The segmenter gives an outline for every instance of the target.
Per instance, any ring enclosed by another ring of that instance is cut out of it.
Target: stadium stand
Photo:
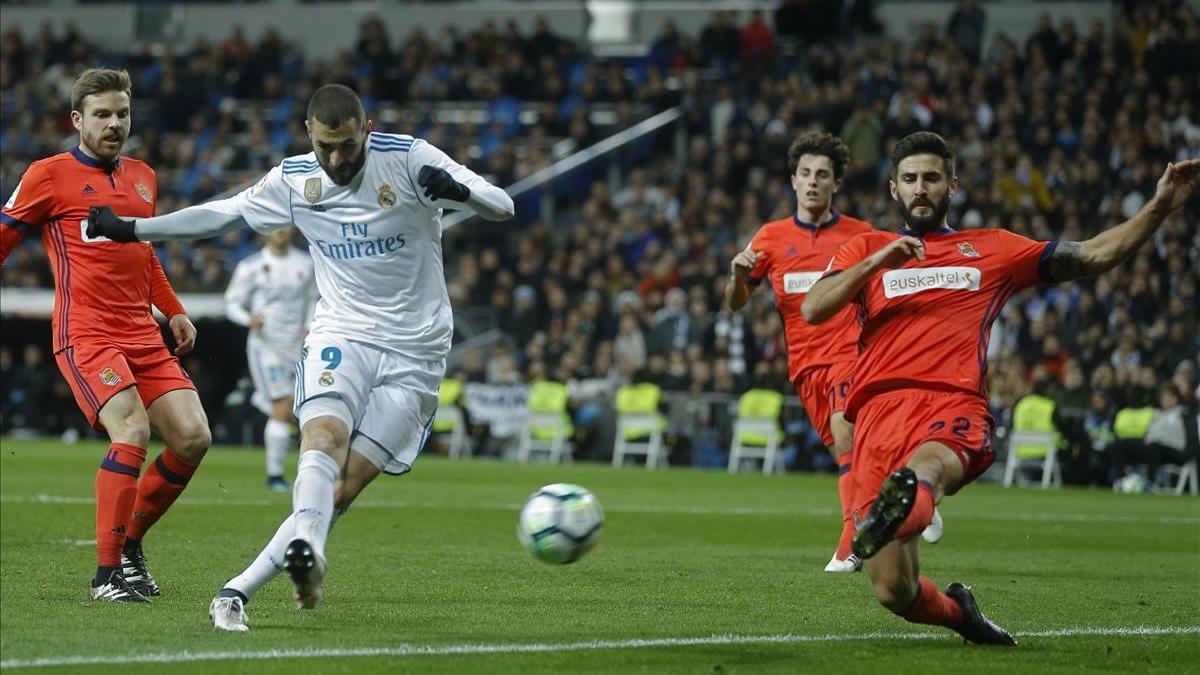
[[[1200,155],[1200,21],[1191,7],[1129,4],[1110,26],[1041,19],[1028,41],[1019,42],[1002,33],[984,42],[987,7],[964,1],[939,25],[927,24],[903,41],[873,35],[870,15],[824,27],[796,22],[787,2],[775,14],[716,12],[700,33],[689,35],[669,23],[639,56],[595,54],[541,25],[524,34],[513,24],[440,34],[390,34],[382,21],[367,18],[336,60],[315,60],[274,32],[252,39],[237,29],[224,40],[118,54],[95,47],[72,25],[3,34],[0,194],[9,195],[27,163],[73,143],[62,94],[85,63],[128,67],[135,78],[135,135],[130,151],[158,169],[163,213],[239,186],[289,153],[304,152],[303,103],[316,84],[337,80],[356,88],[384,129],[424,135],[504,186],[676,104],[683,114],[675,132],[634,143],[603,171],[573,175],[554,187],[555,219],[548,223],[533,208],[518,230],[468,224],[447,233],[448,280],[454,304],[505,337],[484,347],[456,349],[453,370],[461,381],[503,384],[545,376],[570,384],[581,458],[610,458],[613,395],[620,384],[642,380],[662,387],[675,449],[670,460],[724,465],[714,449],[728,447],[731,400],[754,386],[790,393],[781,325],[767,293],[758,293],[741,314],[719,308],[729,261],[763,222],[786,216],[795,206],[786,175],[786,145],[800,132],[817,129],[839,133],[852,149],[852,164],[836,208],[890,230],[899,222],[886,193],[887,155],[898,138],[917,129],[937,131],[957,143],[962,183],[949,215],[957,228],[1003,227],[1037,239],[1084,239],[1132,214],[1150,195],[1165,162]],[[1059,456],[1066,482],[1110,482],[1104,447],[1116,411],[1155,404],[1158,384],[1173,382],[1194,420],[1200,355],[1200,204],[1192,204],[1131,262],[1089,282],[1028,290],[1008,304],[992,331],[989,384],[996,417],[1006,426],[1013,406],[1044,373],[1067,439]],[[60,401],[62,412],[37,421],[50,433],[71,426],[69,394],[51,369],[36,332],[15,330],[3,339],[5,428],[13,428],[30,400]],[[159,253],[177,290],[220,293],[237,261],[253,248],[248,230],[216,241],[165,246]],[[47,287],[53,282],[39,241],[21,247],[0,274],[4,288]],[[214,421],[234,385],[216,364],[196,358],[189,362]],[[801,417],[789,421],[793,467],[821,466]]]

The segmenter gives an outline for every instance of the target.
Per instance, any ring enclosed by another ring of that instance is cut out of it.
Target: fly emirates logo
[[[924,268],[891,270],[883,274],[882,280],[885,297],[890,298],[900,297],[931,290],[956,290],[979,291],[981,282],[981,271],[973,267],[932,267]]]

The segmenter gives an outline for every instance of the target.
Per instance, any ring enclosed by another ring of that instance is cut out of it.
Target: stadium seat
[[[622,467],[625,455],[646,455],[646,468],[656,468],[661,464],[666,464],[663,434],[665,420],[659,412],[658,407],[662,392],[660,387],[651,383],[622,386],[616,393],[617,428],[612,464],[616,468]]]
[[[547,460],[552,463],[572,462],[572,454],[568,442],[575,432],[567,411],[568,391],[564,383],[545,380],[538,380],[531,384],[529,394],[529,414],[525,425],[521,431],[516,460],[523,463],[529,461],[533,452],[548,452]]]
[[[771,474],[775,469],[776,457],[783,434],[779,422],[779,416],[782,409],[784,398],[779,392],[765,389],[752,389],[740,397],[738,404],[738,416],[734,423],[728,469],[731,474],[739,471],[742,461],[748,459],[763,459],[763,474]]]
[[[1008,458],[1005,471],[1004,484],[1005,488],[1012,487],[1017,471],[1021,464],[1035,463],[1042,468],[1041,486],[1044,490],[1053,487],[1058,488],[1062,486],[1061,470],[1056,456],[1057,452],[1058,436],[1053,432],[1034,430],[1014,430],[1010,433],[1008,449]]]
[[[470,457],[471,451],[466,435],[466,425],[464,417],[458,404],[462,395],[463,385],[460,380],[453,378],[445,378],[442,382],[439,392],[439,404],[435,417],[433,428],[433,433],[450,435],[448,453],[449,457],[456,459],[465,455]]]
[[[1197,461],[1193,460],[1182,465],[1174,464],[1163,465],[1159,470],[1176,479],[1173,489],[1168,482],[1166,490],[1178,496],[1183,495],[1186,489],[1193,497],[1200,494],[1198,487],[1198,478]]]

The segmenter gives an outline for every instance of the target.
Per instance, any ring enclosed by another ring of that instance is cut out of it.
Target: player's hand
[[[469,188],[455,180],[446,170],[430,165],[425,165],[419,170],[418,185],[423,188],[425,197],[432,200],[445,199],[461,202],[466,201],[470,196]]]
[[[119,218],[109,206],[101,206],[89,208],[86,232],[87,238],[105,237],[115,242],[132,242],[137,241],[134,226],[134,221]]]
[[[191,352],[194,346],[197,334],[197,330],[188,317],[184,314],[177,314],[169,318],[169,327],[177,345],[174,353],[181,356]]]
[[[749,246],[740,252],[731,260],[731,273],[739,280],[745,280],[749,273],[758,263],[760,255],[757,251],[753,251]]]
[[[257,332],[261,331],[264,325],[264,317],[260,314],[255,314],[250,318],[249,329],[252,332]]]
[[[903,236],[889,244],[875,254],[878,266],[884,269],[896,269],[910,260],[915,259],[921,261],[925,259],[925,245],[920,239],[910,236]]]
[[[1169,164],[1157,184],[1155,199],[1160,200],[1167,205],[1167,212],[1171,213],[1183,206],[1200,185],[1200,158]]]

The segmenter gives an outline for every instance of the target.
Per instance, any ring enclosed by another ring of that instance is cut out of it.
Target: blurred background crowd
[[[789,392],[783,331],[768,292],[760,291],[739,314],[720,308],[730,260],[764,221],[785,217],[796,208],[787,173],[786,148],[797,134],[816,129],[839,134],[851,148],[852,164],[834,204],[838,210],[891,230],[900,222],[886,189],[890,150],[898,139],[918,129],[940,132],[958,146],[960,186],[949,215],[957,228],[1003,228],[1040,240],[1083,240],[1130,217],[1151,195],[1167,162],[1200,155],[1200,18],[1186,3],[1127,3],[1110,26],[1041,18],[1033,35],[1021,43],[1003,34],[984,42],[988,5],[966,0],[901,42],[880,36],[869,11],[845,11],[840,1],[782,2],[774,13],[717,11],[699,34],[684,34],[669,23],[641,55],[603,56],[553,33],[545,23],[523,33],[513,24],[391,35],[378,19],[366,19],[338,59],[316,61],[272,31],[253,37],[236,28],[226,40],[104,53],[73,25],[47,26],[38,34],[5,33],[0,64],[0,194],[10,194],[28,162],[74,145],[66,104],[75,74],[94,63],[126,67],[134,77],[134,131],[127,152],[151,163],[159,177],[161,213],[243,186],[285,156],[309,151],[302,120],[308,94],[322,82],[340,81],[358,90],[380,130],[423,136],[500,185],[509,185],[655,113],[680,106],[677,133],[648,139],[617,162],[554,190],[555,218],[543,221],[535,210],[516,225],[466,224],[446,233],[447,276],[454,305],[508,338],[458,352],[451,368],[462,380],[507,383],[546,377],[571,383],[575,409],[610,396],[621,382],[649,381],[693,397],[734,396],[754,386]],[[1200,323],[1200,204],[1191,204],[1130,262],[1092,281],[1029,289],[1008,303],[992,331],[989,382],[995,414],[1003,426],[1017,401],[1037,389],[1056,401],[1078,482],[1111,480],[1114,468],[1101,461],[1118,410],[1136,408],[1196,410]],[[79,424],[67,409],[55,423],[33,413],[70,399],[42,345],[5,342],[0,352],[6,426],[19,414],[61,427]],[[177,291],[221,293],[237,261],[258,246],[248,230],[209,242],[166,244],[159,254]],[[26,241],[0,272],[4,288],[53,287],[41,242]],[[233,385],[216,364],[189,361],[216,418]],[[822,456],[800,425],[796,466],[820,465]],[[1195,453],[1194,432],[1182,441]]]

